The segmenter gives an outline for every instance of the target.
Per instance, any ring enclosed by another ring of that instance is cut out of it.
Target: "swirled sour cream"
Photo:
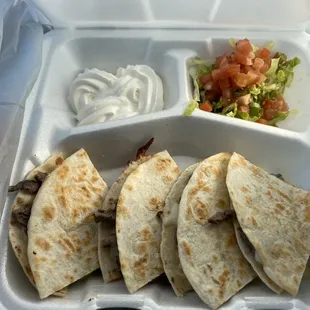
[[[78,121],[78,125],[92,124],[144,114],[162,110],[164,106],[162,81],[151,67],[144,65],[137,65],[118,69],[116,75],[96,69],[85,69],[83,73],[79,74],[70,87],[68,99],[72,109],[76,114],[76,118]]]

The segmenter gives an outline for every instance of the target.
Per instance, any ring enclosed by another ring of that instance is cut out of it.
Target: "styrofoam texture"
[[[186,28],[227,28],[268,29],[280,30],[287,29],[306,29],[306,23],[310,18],[310,3],[306,0],[278,0],[242,1],[220,0],[181,0],[133,0],[129,1],[125,0],[90,0],[86,1],[78,0],[56,0],[52,1],[44,0],[32,0],[37,7],[49,18],[54,26],[58,28],[62,27],[71,28],[100,27],[111,27]]]
[[[247,37],[259,44],[273,39],[282,51],[302,58],[302,68],[309,73],[309,36],[301,33],[277,33],[251,32],[140,30],[83,30],[77,31],[57,30],[47,34],[43,47],[43,64],[39,78],[27,102],[22,132],[10,183],[16,183],[32,168],[56,151],[63,151],[66,156],[82,147],[86,149],[96,167],[110,186],[129,159],[133,159],[137,148],[153,136],[156,140],[150,151],[154,153],[167,148],[181,168],[213,154],[223,151],[237,151],[254,163],[274,173],[281,173],[288,182],[310,191],[310,167],[308,163],[310,157],[309,116],[307,109],[306,89],[298,88],[299,79],[308,81],[309,77],[296,71],[296,81],[290,90],[292,98],[291,107],[299,107],[303,117],[296,122],[289,123],[287,129],[275,128],[197,111],[190,117],[182,116],[184,109],[191,97],[192,93],[187,67],[188,58],[197,54],[203,57],[212,57],[224,51],[228,37]],[[0,246],[2,253],[0,260],[0,301],[3,309],[90,309],[113,307],[130,307],[144,309],[206,309],[206,307],[193,292],[182,298],[175,297],[170,285],[162,279],[148,285],[134,294],[129,295],[122,280],[104,285],[99,271],[70,286],[68,296],[63,299],[52,297],[40,301],[37,293],[26,278],[11,249],[8,239],[8,220],[13,196],[7,199],[0,225]],[[67,106],[66,97],[69,85],[77,73],[86,67],[94,67],[115,71],[118,66],[143,63],[151,65],[163,79],[167,108],[163,111],[138,117],[87,126],[75,127],[74,115]],[[253,282],[224,305],[221,309],[308,309],[310,302],[308,291],[309,281],[303,281],[298,295],[295,299],[287,294],[276,296],[258,280]]]

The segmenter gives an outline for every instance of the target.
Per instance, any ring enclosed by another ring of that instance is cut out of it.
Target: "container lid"
[[[272,30],[305,30],[310,19],[310,0],[261,0],[257,1],[239,0],[168,0],[86,0],[31,0],[37,7],[51,22],[55,28],[120,27],[169,28],[232,28]]]

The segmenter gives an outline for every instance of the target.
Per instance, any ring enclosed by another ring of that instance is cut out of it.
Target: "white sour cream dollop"
[[[96,69],[85,69],[83,73],[79,74],[70,87],[68,99],[72,109],[76,114],[76,118],[78,121],[78,125],[85,125],[109,121],[162,110],[164,108],[163,95],[163,88],[161,80],[151,67],[144,65],[137,65],[118,69],[116,75]]]

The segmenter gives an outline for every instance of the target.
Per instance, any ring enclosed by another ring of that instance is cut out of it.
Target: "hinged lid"
[[[237,28],[275,30],[305,30],[307,23],[310,19],[310,0],[304,0],[242,0],[146,0],[52,0],[32,0],[39,10],[49,18],[53,25],[57,28],[118,27],[173,28]]]

